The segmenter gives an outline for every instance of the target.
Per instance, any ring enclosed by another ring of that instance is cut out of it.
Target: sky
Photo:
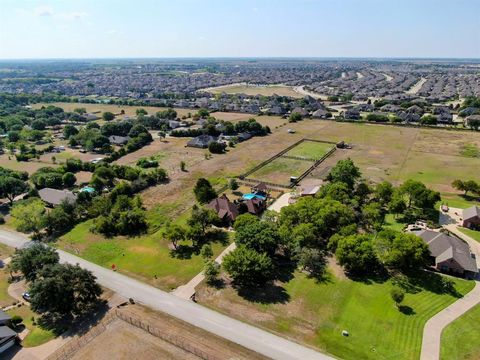
[[[0,59],[73,58],[218,57],[361,57],[480,58],[480,0],[0,0]]]

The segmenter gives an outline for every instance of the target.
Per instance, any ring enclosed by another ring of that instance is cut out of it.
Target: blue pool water
[[[264,200],[267,199],[263,196],[251,193],[247,193],[242,196],[243,199],[249,200],[257,198],[258,199]]]

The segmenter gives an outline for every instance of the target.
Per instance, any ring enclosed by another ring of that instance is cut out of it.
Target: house
[[[420,237],[428,245],[432,259],[435,264],[435,268],[440,271],[462,275],[469,278],[475,277],[478,272],[477,264],[474,256],[471,252],[468,244],[459,238],[448,235],[444,233],[430,230],[420,230],[418,231],[412,231],[412,233]]]
[[[101,118],[97,115],[92,113],[87,113],[82,116],[84,117],[86,121],[94,121],[99,119]]]
[[[304,187],[301,192],[300,196],[304,197],[307,196],[315,196],[318,192],[320,188],[320,186],[316,185],[318,186],[314,186]]]
[[[60,204],[64,201],[75,202],[77,197],[73,192],[66,190],[59,190],[51,188],[43,188],[38,192],[41,199],[46,203],[51,206],[55,206]]]
[[[111,135],[113,136],[109,136],[109,139],[110,143],[116,145],[121,146],[126,144],[130,139],[130,137],[126,136],[121,136]]]
[[[8,327],[6,326],[0,326],[0,354],[4,352],[14,345],[17,338],[17,333]]]
[[[396,112],[402,109],[401,108],[401,107],[397,105],[391,104],[387,104],[380,107],[380,109],[381,111],[386,112]]]
[[[169,128],[171,129],[175,129],[180,127],[181,125],[182,124],[178,121],[174,120],[169,120],[171,121],[168,121]]]
[[[238,141],[241,142],[245,141],[253,137],[252,136],[250,133],[244,132],[246,133],[239,133],[237,136]]]
[[[308,112],[303,108],[299,107],[294,108],[291,112],[291,114],[296,113],[300,114],[303,117],[308,116]]]
[[[480,207],[476,206],[473,206],[463,210],[462,217],[463,218],[462,225],[464,227],[472,229],[480,229]]]
[[[266,201],[258,198],[254,198],[244,201],[243,203],[246,207],[248,213],[259,216],[266,208]]]
[[[346,119],[357,120],[361,119],[361,116],[359,111],[355,109],[349,109],[344,112],[344,118]]]
[[[194,138],[187,142],[187,146],[189,147],[202,148],[206,148],[208,147],[210,143],[217,141],[217,138],[213,136],[209,135],[201,135]]]
[[[11,318],[11,316],[2,310],[0,310],[0,326],[3,325],[7,325],[9,322]]]
[[[420,115],[422,115],[424,112],[423,108],[417,105],[413,105],[409,107],[408,106],[407,111],[408,113],[412,113]]]
[[[235,204],[231,202],[225,194],[211,201],[206,207],[214,210],[222,221],[228,225],[231,225],[235,220],[239,214],[239,210]]]
[[[480,122],[480,115],[470,115],[465,118],[465,126],[470,126],[472,122]]]
[[[326,109],[321,108],[312,113],[312,118],[317,119],[325,119],[327,118],[329,113]]]

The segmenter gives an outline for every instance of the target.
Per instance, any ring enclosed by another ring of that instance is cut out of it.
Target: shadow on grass
[[[415,310],[409,306],[404,305],[400,305],[398,308],[399,311],[405,315],[411,316],[416,314]]]
[[[239,296],[250,302],[258,303],[263,304],[285,304],[290,300],[290,296],[284,288],[271,283],[265,285],[261,287],[238,287],[237,290]]]
[[[62,315],[51,313],[44,313],[38,318],[37,323],[40,328],[51,331],[57,336],[64,334],[68,330],[69,332],[79,336],[86,334],[91,328],[95,326],[101,321],[108,311],[109,307],[106,301],[100,300],[92,310],[85,313],[85,315],[77,317],[73,317],[70,315]]]
[[[170,256],[174,258],[186,260],[190,259],[194,254],[198,256],[203,245],[213,243],[219,243],[223,246],[229,245],[229,237],[228,233],[221,229],[210,229],[205,235],[204,239],[195,243],[191,245],[181,244],[177,245],[176,249],[172,249],[170,252]]]
[[[437,273],[421,270],[418,271],[405,273],[405,275],[398,275],[393,277],[393,283],[400,287],[408,293],[414,294],[424,290],[437,294],[448,294],[457,298],[463,297],[455,288],[452,280]]]

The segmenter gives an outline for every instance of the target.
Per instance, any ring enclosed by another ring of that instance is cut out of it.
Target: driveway
[[[289,199],[291,198],[292,194],[290,193],[284,193],[273,203],[268,207],[268,210],[272,210],[278,212],[284,207],[289,205]]]
[[[315,359],[334,359],[312,349],[221,314],[192,302],[178,297],[111,270],[105,268],[58,249],[61,263],[78,264],[82,267],[91,271],[97,278],[98,283],[127,298],[132,298],[137,302],[155,310],[159,310],[193,325],[273,359],[302,359],[306,360]],[[13,247],[20,247],[30,241],[20,234],[0,230],[0,242]]]

